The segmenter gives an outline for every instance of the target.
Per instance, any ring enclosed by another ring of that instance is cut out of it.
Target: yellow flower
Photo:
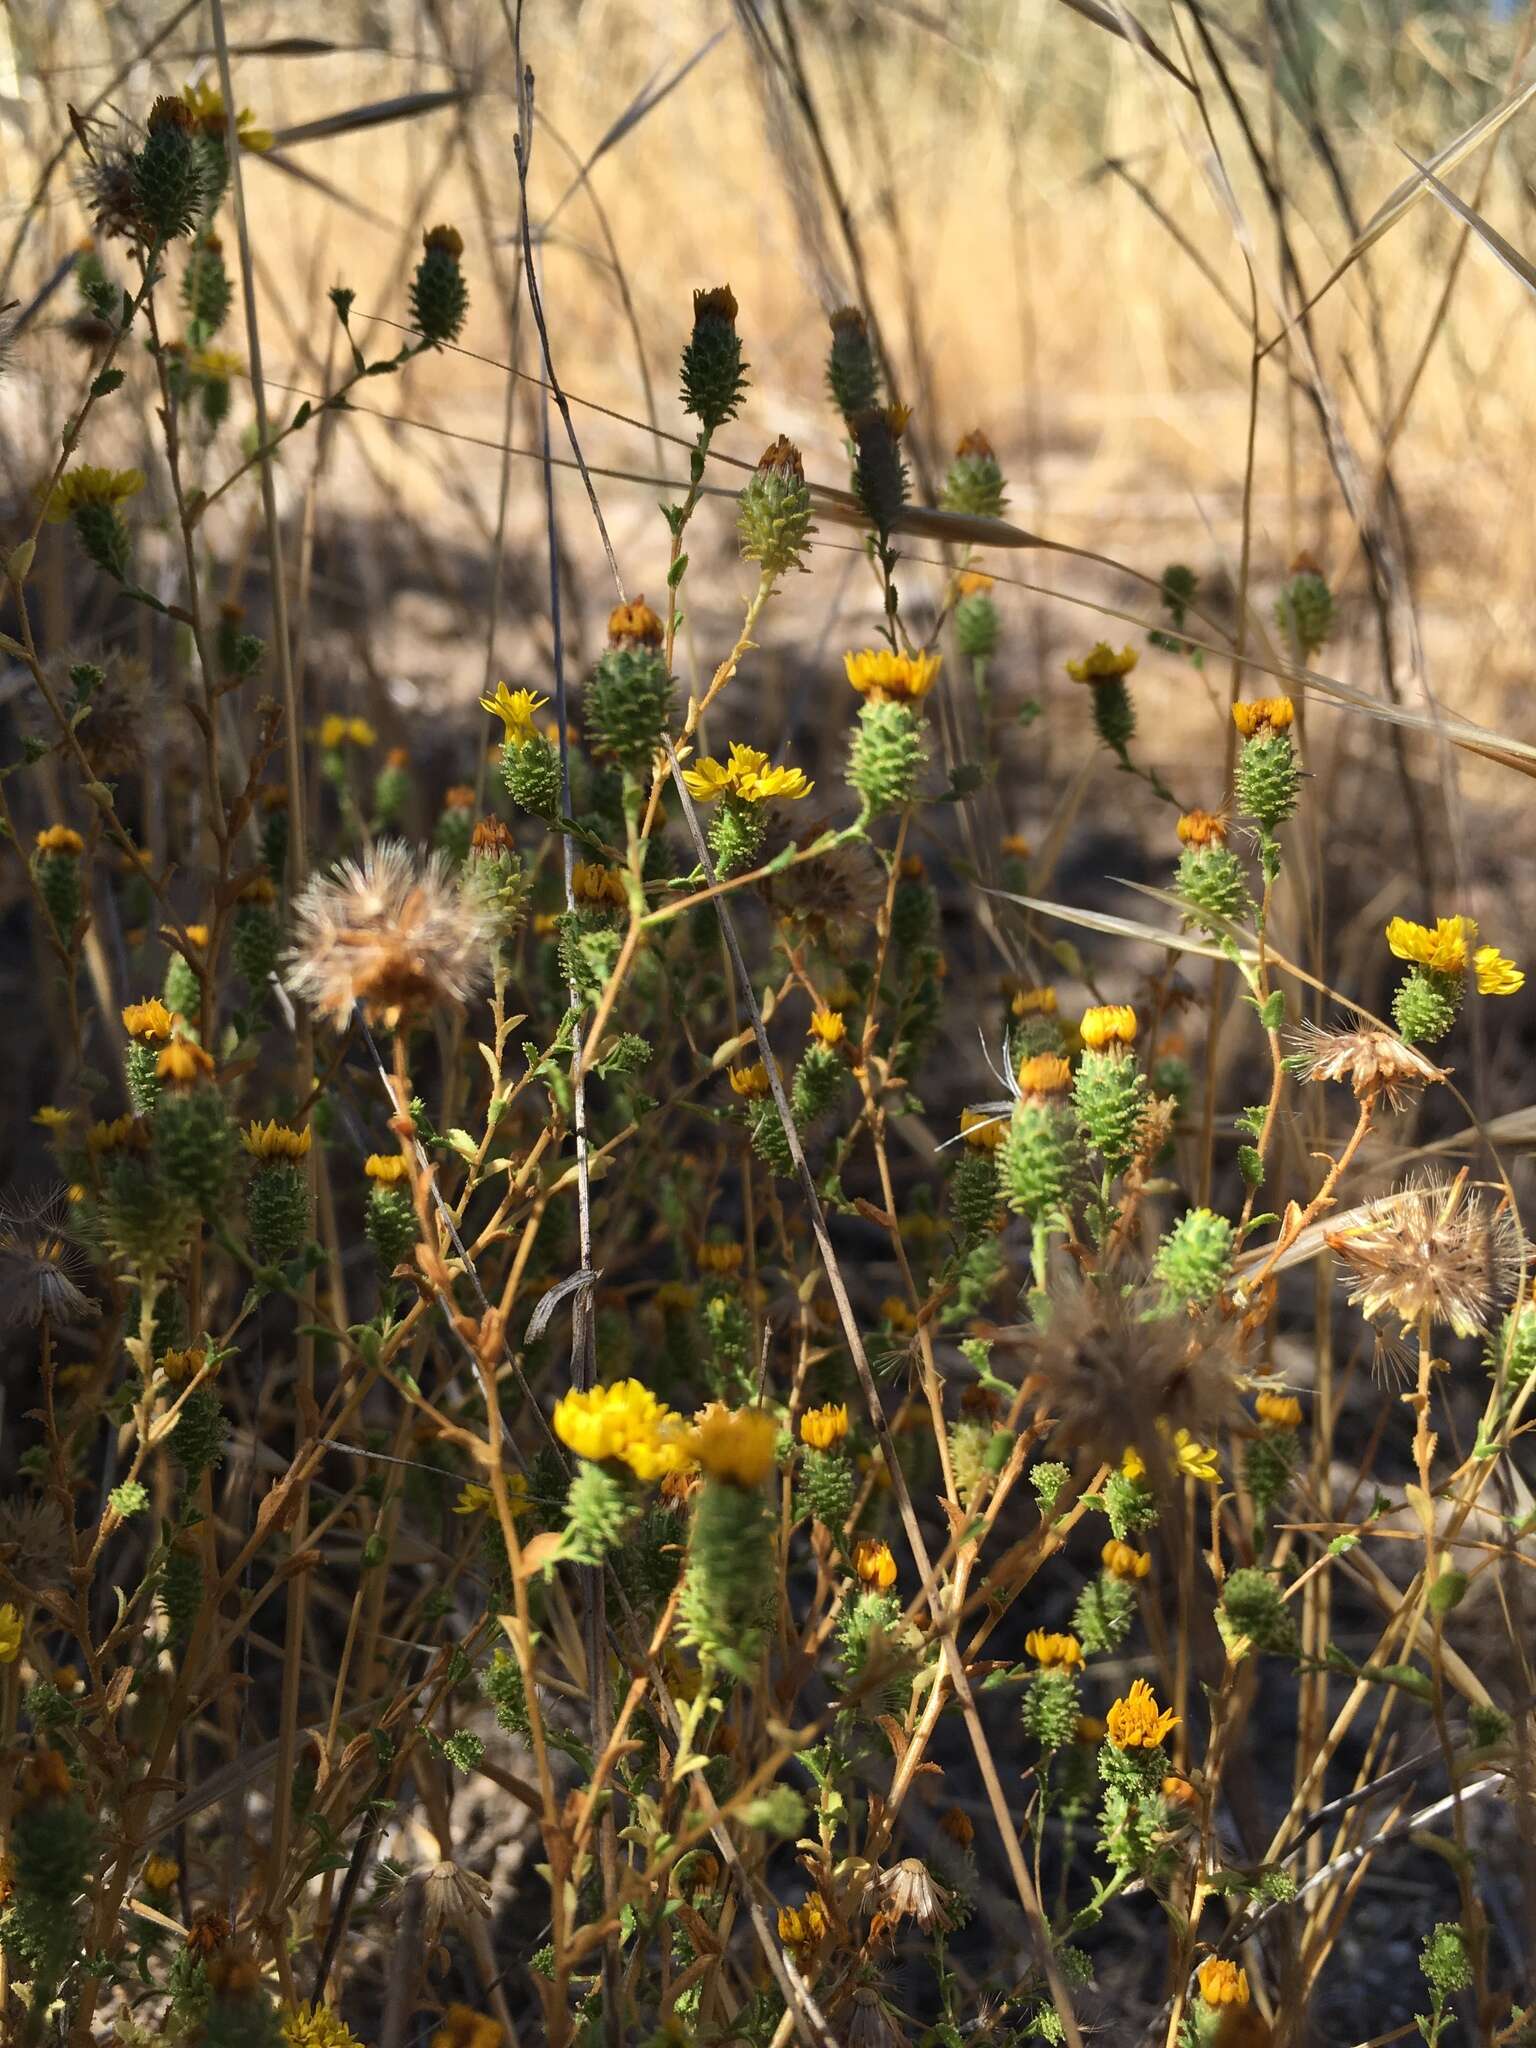
[[[73,1110],[52,1105],[43,1105],[34,1114],[32,1118],[33,1123],[52,1131],[63,1131],[73,1122],[75,1113]]]
[[[761,1100],[770,1093],[770,1081],[764,1062],[759,1061],[743,1067],[734,1067],[729,1070],[729,1081],[733,1095],[750,1100]]]
[[[147,1143],[147,1131],[132,1114],[126,1114],[109,1122],[96,1122],[86,1131],[87,1152],[97,1155],[127,1148],[140,1149]]]
[[[1083,1044],[1096,1051],[1114,1043],[1129,1045],[1135,1041],[1138,1025],[1134,1009],[1128,1005],[1098,1005],[1086,1011],[1078,1027]]]
[[[169,1892],[180,1876],[180,1865],[175,1859],[154,1853],[146,1859],[141,1875],[145,1888],[154,1893],[163,1894]]]
[[[23,1636],[23,1625],[20,1613],[13,1603],[0,1604],[0,1664],[9,1664],[15,1661],[20,1652]]]
[[[1287,696],[1235,703],[1232,707],[1233,721],[1239,733],[1245,738],[1277,734],[1289,728],[1294,720],[1294,705]]]
[[[800,1418],[800,1437],[806,1445],[819,1450],[826,1450],[842,1442],[848,1434],[849,1422],[847,1403],[823,1405],[806,1411]]]
[[[917,1320],[908,1303],[902,1297],[893,1295],[885,1298],[880,1304],[879,1313],[881,1320],[893,1331],[899,1333],[910,1333],[917,1328]]]
[[[828,1926],[825,1910],[819,1894],[811,1893],[800,1908],[783,1907],[778,1910],[777,1929],[780,1940],[792,1948],[805,1949],[813,1947],[825,1936]]]
[[[93,465],[80,465],[64,475],[52,489],[47,500],[45,516],[49,523],[61,523],[82,507],[114,506],[135,495],[144,488],[145,476],[139,469],[116,471]]]
[[[121,1013],[123,1026],[128,1035],[136,1040],[163,1041],[170,1038],[175,1019],[166,1006],[158,997],[125,1006]]]
[[[931,690],[943,660],[940,655],[923,653],[909,656],[885,649],[845,653],[845,670],[849,683],[862,696],[885,702],[912,702],[921,700]]]
[[[799,768],[770,767],[766,753],[741,743],[733,743],[726,763],[704,755],[690,768],[684,770],[684,783],[696,801],[709,802],[728,794],[753,803],[776,799],[798,800],[809,794],[814,786]]]
[[[684,783],[690,794],[697,802],[710,802],[725,794],[731,787],[731,774],[728,765],[708,756],[701,756],[694,764],[683,771]]]
[[[1177,825],[1177,835],[1181,843],[1192,846],[1201,846],[1225,843],[1227,836],[1227,821],[1222,815],[1197,808],[1180,816]]]
[[[856,1573],[861,1582],[879,1591],[886,1591],[895,1583],[897,1576],[897,1565],[889,1545],[883,1541],[872,1537],[861,1537],[855,1543],[853,1560]]]
[[[1022,988],[1014,992],[1011,1003],[1012,1015],[1021,1018],[1031,1014],[1054,1015],[1058,1008],[1057,990],[1052,985],[1039,988]]]
[[[1200,1965],[1196,1972],[1201,1998],[1208,2007],[1217,2008],[1225,2006],[1247,2006],[1251,1998],[1245,1970],[1228,1959],[1212,1957]]]
[[[957,577],[956,586],[960,596],[969,596],[987,593],[994,587],[995,579],[985,572],[974,570],[962,571]]]
[[[334,751],[348,744],[364,747],[374,745],[377,735],[371,724],[366,719],[332,714],[323,719],[318,731],[319,742],[323,750]]]
[[[201,1347],[176,1350],[169,1350],[162,1354],[156,1363],[174,1385],[191,1378],[202,1371],[207,1355]]]
[[[512,692],[504,681],[500,681],[494,696],[480,697],[481,708],[503,721],[505,744],[521,744],[538,736],[533,717],[550,701],[525,688]]]
[[[1070,661],[1066,664],[1068,676],[1080,683],[1095,684],[1123,677],[1133,671],[1138,664],[1139,654],[1128,645],[1117,653],[1107,642],[1102,641],[1095,644],[1088,654],[1080,660]]]
[[[1259,1395],[1256,1404],[1256,1410],[1259,1420],[1273,1427],[1287,1429],[1298,1428],[1304,1415],[1299,1400],[1293,1396],[1266,1392]]]
[[[226,382],[245,373],[245,365],[242,358],[228,350],[211,348],[194,351],[189,359],[189,368],[193,374],[214,382]]]
[[[724,1276],[733,1274],[740,1269],[744,1258],[744,1248],[741,1243],[733,1241],[713,1241],[700,1244],[695,1255],[700,1269]]]
[[[1054,1094],[1064,1091],[1071,1083],[1071,1068],[1069,1062],[1059,1054],[1041,1053],[1029,1057],[1018,1067],[1015,1077],[1018,1092],[1021,1096]]]
[[[1133,1682],[1127,1695],[1113,1703],[1107,1715],[1107,1735],[1111,1743],[1120,1750],[1157,1748],[1178,1723],[1179,1718],[1170,1711],[1161,1709],[1147,1680],[1139,1678]]]
[[[63,824],[56,824],[38,831],[35,841],[37,852],[47,854],[61,854],[77,858],[84,852],[84,840],[78,832]]]
[[[730,1410],[715,1402],[703,1411],[688,1439],[688,1450],[709,1477],[750,1489],[761,1484],[775,1463],[778,1427],[772,1415],[761,1409]]]
[[[1070,1672],[1083,1668],[1084,1654],[1080,1641],[1071,1633],[1046,1631],[1037,1628],[1029,1632],[1025,1641],[1026,1652],[1036,1660],[1044,1670],[1058,1670]]]
[[[1219,1454],[1216,1448],[1199,1443],[1186,1428],[1175,1431],[1171,1440],[1178,1470],[1186,1476],[1205,1483],[1215,1483],[1219,1477]]]
[[[227,116],[222,91],[209,80],[184,86],[181,97],[198,127],[207,136],[223,139],[227,132]],[[273,134],[257,125],[253,111],[241,107],[236,114],[237,138],[241,147],[261,154],[273,146]]]
[[[1479,994],[1502,996],[1515,994],[1524,985],[1525,977],[1512,961],[1499,953],[1498,949],[1492,946],[1483,946],[1474,953],[1474,969],[1476,986]]]
[[[281,2019],[281,2037],[285,2048],[362,2048],[338,2013],[323,2004],[307,2005],[284,2006]]]
[[[572,892],[578,903],[594,907],[605,905],[624,907],[627,901],[623,879],[617,870],[595,862],[575,862],[572,873]]]
[[[1032,846],[1027,837],[1017,832],[1004,835],[1000,843],[1000,850],[1006,856],[1027,861],[1032,852]]]
[[[825,1046],[834,1047],[842,1043],[846,1036],[846,1024],[842,1011],[833,1009],[819,1008],[812,1013],[808,1031],[809,1037]]]
[[[571,1451],[592,1462],[616,1460],[624,1463],[647,1484],[686,1465],[688,1453],[682,1437],[681,1419],[637,1379],[628,1378],[609,1385],[568,1392],[556,1406],[553,1417],[554,1431]]]
[[[158,1077],[178,1085],[189,1085],[214,1071],[214,1060],[204,1049],[187,1038],[178,1037],[171,1040],[159,1055],[156,1066]]]
[[[404,1156],[398,1153],[387,1155],[373,1154],[366,1159],[364,1167],[365,1176],[380,1186],[396,1186],[409,1175],[409,1165]]]
[[[752,776],[750,786],[743,786],[741,794],[756,802],[801,800],[812,792],[815,783],[806,777],[800,768],[780,765],[759,770]]]
[[[1386,926],[1385,935],[1390,950],[1396,957],[1425,967],[1434,972],[1456,975],[1464,973],[1468,965],[1472,942],[1478,936],[1475,920],[1459,915],[1438,918],[1432,930],[1401,917],[1393,917]]]
[[[1141,1580],[1149,1576],[1152,1560],[1148,1553],[1137,1551],[1131,1544],[1112,1538],[1103,1545],[1101,1556],[1105,1569],[1112,1577],[1122,1580]]]
[[[969,1148],[980,1151],[998,1150],[1007,1136],[1007,1119],[999,1114],[978,1109],[967,1108],[962,1110],[960,1118],[960,1133]]]
[[[242,1133],[242,1142],[246,1151],[258,1159],[296,1161],[307,1156],[311,1150],[312,1132],[308,1126],[299,1131],[270,1119],[265,1125],[253,1120]]]

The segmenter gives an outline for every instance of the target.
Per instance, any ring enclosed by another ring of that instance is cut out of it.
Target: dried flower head
[[[436,853],[422,863],[402,842],[390,840],[377,843],[358,861],[343,862],[326,875],[312,877],[294,904],[295,943],[288,957],[288,982],[293,991],[340,1028],[358,1005],[369,1018],[393,1026],[404,1013],[463,1003],[485,972],[487,948],[483,916],[457,880],[445,856]]]
[[[1203,846],[1226,843],[1228,822],[1224,815],[1197,808],[1178,817],[1177,835],[1181,843],[1192,846]]]
[[[66,1191],[62,1189],[0,1206],[0,1326],[66,1324],[97,1314],[96,1304],[84,1293],[81,1282],[89,1276],[90,1266],[86,1256],[67,1234],[69,1203]]]
[[[1357,1019],[1351,1028],[1330,1030],[1308,1022],[1298,1027],[1293,1039],[1296,1068],[1304,1082],[1321,1081],[1347,1082],[1361,1103],[1383,1101],[1393,1112],[1403,1109],[1424,1086],[1446,1080],[1448,1071],[1435,1065],[1425,1054],[1388,1029]]]
[[[441,1860],[418,1875],[422,1901],[422,1935],[428,1948],[436,1947],[445,1928],[467,1937],[477,1921],[489,1919],[491,1911],[490,1886],[485,1878],[448,1860]]]
[[[877,1886],[885,1910],[896,1919],[914,1919],[923,1932],[950,1929],[952,1921],[947,1909],[950,1895],[932,1876],[920,1859],[909,1856],[881,1873]]]
[[[608,622],[608,640],[612,647],[642,647],[655,650],[665,645],[665,627],[661,618],[642,596],[621,603],[611,611]]]
[[[1349,1269],[1353,1285],[1348,1299],[1373,1323],[1395,1316],[1405,1337],[1426,1325],[1448,1325],[1461,1338],[1485,1332],[1497,1303],[1505,1299],[1516,1285],[1528,1248],[1517,1220],[1504,1199],[1493,1202],[1473,1188],[1464,1169],[1450,1180],[1430,1173],[1372,1204],[1347,1227],[1325,1233],[1325,1241]]]

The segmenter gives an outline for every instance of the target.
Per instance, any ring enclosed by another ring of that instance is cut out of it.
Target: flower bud
[[[424,337],[435,345],[455,341],[462,329],[468,308],[468,292],[461,265],[463,242],[457,230],[445,224],[429,229],[423,236],[424,252],[418,264],[410,288],[410,307],[413,321]]]

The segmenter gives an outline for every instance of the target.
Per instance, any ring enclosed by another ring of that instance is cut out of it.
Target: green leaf
[[[670,566],[667,573],[667,584],[669,589],[677,589],[687,571],[690,557],[684,552]]]
[[[125,379],[125,371],[114,367],[103,371],[95,378],[90,387],[90,397],[99,398],[109,395],[121,386]]]
[[[1283,990],[1277,989],[1265,998],[1260,1008],[1261,1020],[1266,1031],[1278,1031],[1284,1021],[1285,1013],[1285,996]]]
[[[1262,1157],[1256,1146],[1246,1145],[1239,1148],[1238,1155],[1238,1163],[1246,1185],[1252,1188],[1257,1188],[1262,1184],[1265,1172]]]

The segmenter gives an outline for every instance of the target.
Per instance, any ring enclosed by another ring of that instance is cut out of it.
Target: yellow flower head
[[[1246,739],[1278,734],[1288,729],[1294,721],[1294,705],[1289,697],[1282,696],[1235,703],[1232,707],[1232,717],[1238,732]]]
[[[908,1303],[901,1296],[891,1295],[882,1300],[879,1307],[880,1320],[895,1333],[904,1334],[914,1331],[917,1326],[917,1319]]]
[[[623,879],[617,870],[598,862],[575,862],[572,873],[572,890],[577,903],[591,907],[608,906],[623,908],[627,902]]]
[[[1049,985],[1039,988],[1021,988],[1012,993],[1011,1010],[1014,1016],[1020,1018],[1030,1015],[1056,1015],[1058,1008],[1058,996],[1055,987]]]
[[[226,107],[221,90],[209,80],[184,86],[181,97],[192,116],[195,124],[204,135],[223,140],[227,131]],[[269,150],[273,143],[273,134],[257,125],[255,116],[249,108],[240,108],[236,115],[237,138],[241,147],[259,153]]]
[[[1483,995],[1505,996],[1517,993],[1525,981],[1524,973],[1509,959],[1501,954],[1495,946],[1486,946],[1476,949],[1473,960],[1475,981],[1478,992]]]
[[[87,1151],[94,1156],[123,1149],[142,1149],[148,1142],[147,1128],[131,1114],[126,1114],[109,1122],[97,1122],[91,1125],[86,1134]]]
[[[1033,1629],[1026,1635],[1025,1650],[1044,1670],[1073,1672],[1082,1668],[1085,1660],[1082,1645],[1076,1636],[1069,1633]]]
[[[375,745],[377,734],[370,722],[360,717],[347,717],[337,714],[330,714],[321,721],[317,736],[323,751],[335,751],[347,745],[354,745],[361,748]]]
[[[482,708],[503,721],[505,743],[520,745],[537,737],[534,716],[550,701],[525,688],[512,692],[504,681],[500,681],[494,696],[484,696],[479,700]]]
[[[213,382],[227,382],[246,373],[243,359],[232,351],[214,348],[195,350],[190,357],[188,367],[193,374]]]
[[[156,1069],[158,1077],[179,1086],[191,1085],[214,1072],[214,1060],[203,1048],[187,1038],[177,1037],[166,1044],[157,1061]]]
[[[781,1907],[777,1916],[777,1929],[780,1939],[789,1947],[802,1950],[812,1948],[823,1939],[829,1928],[825,1909],[819,1894],[811,1893],[799,1908]]]
[[[889,1545],[882,1540],[871,1537],[863,1537],[856,1540],[853,1559],[856,1574],[862,1583],[878,1591],[888,1591],[897,1579],[897,1565]]]
[[[683,771],[685,784],[696,801],[709,802],[728,795],[753,803],[774,800],[798,800],[809,794],[814,786],[799,768],[770,767],[766,753],[739,742],[732,744],[726,763],[704,755],[690,768]]]
[[[168,1008],[158,997],[127,1005],[121,1011],[123,1027],[132,1039],[144,1041],[164,1041],[170,1038],[175,1020]]]
[[[569,1449],[591,1462],[618,1461],[627,1464],[641,1480],[650,1483],[669,1471],[680,1470],[687,1461],[680,1418],[639,1381],[630,1377],[606,1386],[568,1392],[556,1406],[552,1422],[556,1433]]]
[[[179,1384],[194,1377],[203,1370],[206,1359],[206,1351],[200,1347],[168,1350],[159,1357],[157,1364],[173,1384]]]
[[[801,1416],[799,1429],[802,1442],[814,1449],[827,1450],[842,1442],[848,1434],[849,1420],[846,1403],[824,1405],[808,1410]]]
[[[844,1042],[846,1035],[846,1024],[844,1016],[840,1010],[819,1007],[812,1013],[807,1035],[813,1040],[827,1047],[834,1047]]]
[[[861,695],[878,701],[908,703],[922,700],[931,689],[940,669],[942,656],[924,653],[912,656],[885,649],[845,653],[845,670],[849,683]]]
[[[1000,843],[1000,850],[1005,856],[1025,861],[1031,856],[1032,850],[1031,842],[1025,835],[1017,833],[1005,834]]]
[[[43,854],[58,854],[77,858],[84,852],[84,841],[81,835],[72,828],[62,824],[56,824],[38,831],[35,842],[37,851]]]
[[[713,801],[729,792],[732,786],[730,766],[709,756],[702,756],[683,771],[683,780],[690,795],[698,802],[705,803]]]
[[[273,1119],[264,1124],[253,1120],[242,1133],[243,1146],[253,1157],[264,1160],[296,1161],[307,1156],[311,1150],[312,1132],[308,1126],[298,1131]]]
[[[1130,1005],[1098,1005],[1086,1010],[1078,1027],[1083,1045],[1094,1050],[1100,1050],[1112,1044],[1130,1045],[1135,1042],[1138,1027],[1136,1013]]]
[[[493,1505],[494,1496],[490,1487],[480,1482],[467,1482],[462,1487],[454,1503],[453,1512],[460,1516],[468,1516],[485,1511]]]
[[[1220,814],[1197,808],[1180,816],[1177,825],[1177,835],[1182,844],[1195,847],[1225,843],[1228,829],[1226,818]]]
[[[43,1105],[33,1115],[32,1122],[50,1131],[64,1131],[74,1120],[75,1112],[71,1109],[52,1105]]]
[[[978,1109],[968,1108],[962,1110],[960,1118],[960,1133],[969,1148],[978,1151],[994,1151],[1001,1147],[1007,1135],[1007,1120],[996,1113]]]
[[[1459,914],[1438,919],[1432,929],[1400,917],[1393,917],[1386,926],[1385,934],[1389,948],[1397,958],[1425,967],[1434,972],[1458,975],[1466,972],[1477,931],[1476,921]]]
[[[688,1438],[688,1451],[709,1477],[749,1489],[760,1485],[774,1464],[779,1429],[772,1415],[761,1409],[732,1410],[714,1402],[702,1412]]]
[[[1295,1396],[1269,1392],[1259,1394],[1256,1403],[1256,1411],[1259,1420],[1272,1428],[1295,1429],[1301,1424],[1303,1417],[1302,1405]]]
[[[1148,1553],[1137,1551],[1131,1544],[1112,1538],[1102,1547],[1101,1558],[1105,1569],[1114,1578],[1127,1581],[1144,1579],[1150,1574],[1151,1558]]]
[[[1039,1053],[1028,1058],[1016,1069],[1015,1080],[1020,1096],[1045,1096],[1063,1092],[1071,1083],[1071,1066],[1061,1054]]]
[[[1197,1968],[1196,1975],[1201,1998],[1208,2007],[1247,2006],[1251,2000],[1245,1969],[1228,1959],[1211,1957]]]
[[[968,570],[960,573],[956,580],[957,592],[963,597],[985,594],[994,587],[995,579],[987,573],[976,570]]]
[[[1204,1483],[1216,1483],[1219,1478],[1219,1454],[1217,1449],[1196,1440],[1187,1429],[1181,1428],[1172,1433],[1171,1443],[1177,1468],[1184,1475]]]
[[[608,637],[612,646],[637,645],[655,649],[664,645],[665,629],[661,618],[641,595],[614,608],[608,620]],[[735,306],[732,300],[730,317],[734,320]],[[730,297],[728,288],[723,288],[726,298]]]
[[[144,489],[145,477],[141,470],[116,471],[93,465],[80,465],[65,474],[51,490],[44,514],[49,523],[62,523],[83,507],[116,506]]]
[[[744,1257],[744,1246],[738,1241],[710,1241],[699,1244],[696,1255],[697,1263],[702,1270],[724,1276],[732,1275],[740,1270]]]
[[[749,1100],[760,1100],[768,1096],[771,1086],[765,1063],[759,1061],[743,1067],[732,1067],[729,1071],[729,1082],[733,1095]]]
[[[1095,644],[1086,657],[1066,663],[1067,673],[1072,680],[1087,684],[1097,684],[1121,678],[1133,671],[1138,664],[1139,656],[1136,650],[1127,645],[1117,653],[1106,641]]]
[[[394,1186],[406,1179],[409,1171],[408,1162],[402,1154],[396,1153],[387,1155],[377,1154],[367,1156],[364,1167],[365,1177],[381,1186]]]
[[[0,1665],[9,1664],[15,1661],[20,1652],[23,1636],[23,1626],[20,1612],[12,1602],[0,1603]]]
[[[1121,1750],[1157,1748],[1178,1723],[1179,1718],[1170,1711],[1161,1709],[1147,1680],[1140,1678],[1133,1682],[1127,1695],[1115,1701],[1108,1711],[1106,1727],[1108,1738],[1113,1745]]]
[[[142,1869],[142,1881],[148,1891],[161,1894],[168,1893],[180,1877],[180,1864],[173,1858],[152,1853],[146,1860]]]

